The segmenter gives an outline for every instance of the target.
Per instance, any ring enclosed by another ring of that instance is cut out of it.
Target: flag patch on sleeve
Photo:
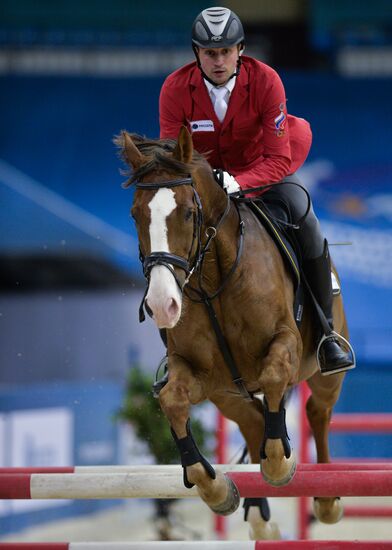
[[[279,137],[283,135],[284,131],[286,116],[282,109],[280,113],[275,119],[274,119],[276,135]]]

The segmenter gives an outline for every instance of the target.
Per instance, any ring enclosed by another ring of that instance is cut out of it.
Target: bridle
[[[211,226],[206,229],[206,235],[207,239],[204,245],[202,245],[203,211],[202,204],[198,193],[194,185],[193,178],[190,176],[180,179],[157,182],[135,182],[135,188],[141,190],[158,190],[164,188],[171,188],[186,185],[192,186],[193,194],[193,199],[196,206],[196,214],[194,222],[192,244],[187,258],[182,257],[165,251],[154,251],[145,257],[139,248],[139,258],[143,266],[143,272],[147,282],[147,286],[139,308],[139,322],[145,321],[144,307],[150,316],[152,315],[145,301],[149,289],[151,272],[153,268],[158,265],[163,266],[169,270],[173,276],[182,294],[187,283],[188,284],[192,274],[198,270],[202,263],[205,255],[217,233],[219,227],[227,215],[230,209],[230,199],[228,196],[226,207],[215,226]],[[182,284],[174,268],[179,268],[185,272],[186,278]],[[196,242],[196,250],[194,254],[195,244]]]

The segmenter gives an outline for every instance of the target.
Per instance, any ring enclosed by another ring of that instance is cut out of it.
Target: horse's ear
[[[192,161],[193,151],[193,144],[191,136],[189,132],[185,126],[182,126],[179,133],[177,144],[175,148],[173,153],[173,157],[177,160],[186,164],[188,164]]]
[[[134,143],[128,132],[122,131],[121,135],[122,139],[123,155],[126,162],[136,170],[143,164],[144,157],[140,152]]]

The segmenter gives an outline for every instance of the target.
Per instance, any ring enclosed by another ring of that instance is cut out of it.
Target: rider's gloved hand
[[[214,170],[215,176],[216,179],[226,192],[228,194],[238,193],[241,189],[239,184],[234,177],[227,172],[220,170]]]

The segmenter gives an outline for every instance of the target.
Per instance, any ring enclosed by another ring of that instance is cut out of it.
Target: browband
[[[154,190],[165,187],[165,188],[169,188],[184,185],[192,185],[192,177],[189,176],[185,178],[174,180],[158,182],[136,182],[136,188],[141,189],[147,190],[149,189]]]

